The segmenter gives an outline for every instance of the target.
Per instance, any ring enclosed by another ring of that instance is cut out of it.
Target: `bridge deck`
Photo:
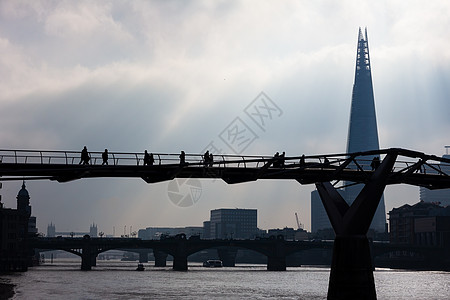
[[[109,153],[108,165],[102,165],[101,152],[90,152],[90,164],[80,165],[80,152],[70,151],[16,150],[0,150],[0,176],[0,180],[43,179],[55,180],[62,182],[84,178],[107,177],[120,177],[141,178],[150,183],[170,180],[176,178],[219,178],[229,183],[235,183],[253,181],[260,179],[287,179],[296,180],[302,184],[330,181],[349,181],[361,183],[366,182],[373,172],[371,165],[373,156],[381,157],[389,152],[396,152],[402,159],[398,159],[387,180],[389,184],[398,184],[402,183],[427,187],[433,189],[450,188],[450,160],[414,151],[402,149],[387,149],[347,154],[334,154],[286,157],[282,158],[267,156],[216,155],[213,161],[205,165],[201,154],[186,154],[186,163],[180,164],[178,154],[170,154],[154,153],[155,163],[151,166],[143,166],[143,153],[113,152]]]

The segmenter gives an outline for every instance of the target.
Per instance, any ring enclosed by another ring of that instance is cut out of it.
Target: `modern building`
[[[209,238],[216,239],[226,239],[230,238],[237,239],[254,239],[259,233],[257,226],[257,209],[231,209],[221,208],[221,209],[210,210],[210,234]]]
[[[420,200],[424,202],[440,204],[442,206],[450,206],[450,189],[430,190],[424,187],[420,187]],[[441,162],[440,166],[444,172],[450,173],[450,164],[442,164]],[[441,157],[445,158],[450,159],[449,150],[450,146],[445,146],[446,150],[446,154]],[[435,172],[435,170],[428,170],[427,168],[427,172]]]
[[[373,88],[371,73],[371,69],[367,33],[366,28],[364,36],[360,27],[358,35],[358,39],[355,74],[352,96],[349,125],[347,143],[347,153],[351,153],[372,150],[379,150],[379,145]],[[311,195],[311,225],[313,234],[319,230],[331,228],[326,212],[316,190]],[[386,217],[384,200],[384,196],[382,196],[370,228],[378,232],[384,232],[386,227]],[[363,187],[362,185],[353,185],[345,188],[342,194],[347,203],[351,205]],[[359,162],[363,168],[370,168],[370,163],[373,158],[368,156],[366,161]],[[345,184],[352,184],[348,182]]]
[[[204,221],[203,224],[203,234],[202,238],[205,239],[210,239],[211,237],[211,222],[209,221]]]
[[[36,218],[31,216],[30,196],[25,186],[25,182],[24,181],[22,187],[17,196],[17,209],[4,208],[2,203],[0,201],[0,271],[26,271],[31,262],[32,253],[30,253],[27,244],[28,237],[37,233],[36,222]]]
[[[369,52],[367,32],[366,27],[364,37],[360,27],[359,31],[355,74],[352,97],[352,99],[347,143],[347,153],[351,153],[363,151],[375,150],[379,150],[379,145],[375,107],[373,87],[372,83],[371,68]],[[386,227],[386,214],[385,209],[384,196],[382,196],[371,224],[370,228],[378,232],[384,232]],[[345,187],[345,201],[351,205],[363,187],[364,186],[359,184]],[[367,162],[360,162],[363,168],[371,169],[370,163],[375,156],[367,157]]]
[[[316,233],[320,230],[325,230],[332,229],[332,226],[329,219],[322,202],[320,198],[320,196],[317,190],[315,190],[311,192],[311,231],[312,233]]]

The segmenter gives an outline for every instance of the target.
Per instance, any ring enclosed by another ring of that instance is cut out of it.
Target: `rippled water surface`
[[[26,273],[2,276],[7,280],[16,285],[14,299],[181,299],[326,299],[329,274],[329,268],[305,267],[290,268],[285,272],[268,272],[265,265],[243,265],[232,268],[203,268],[199,263],[190,263],[188,272],[172,271],[170,267],[164,268],[154,268],[151,263],[145,264],[146,270],[142,272],[134,271],[138,263],[115,261],[99,261],[92,271],[80,271],[80,261],[58,259],[54,263],[32,268]],[[378,299],[450,299],[450,273],[442,272],[419,272],[379,269],[374,272]]]

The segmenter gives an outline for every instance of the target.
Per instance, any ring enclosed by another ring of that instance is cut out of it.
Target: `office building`
[[[257,226],[257,209],[227,209],[223,208],[221,209],[211,210],[210,215],[210,238],[215,239],[225,239],[229,238],[238,239],[254,239],[259,232]]]

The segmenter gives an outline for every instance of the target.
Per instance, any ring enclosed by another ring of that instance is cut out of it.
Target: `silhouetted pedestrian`
[[[108,151],[106,148],[105,150],[102,154],[102,161],[103,159],[102,165],[106,165],[104,164],[108,165]]]
[[[183,151],[181,151],[181,153],[179,157],[180,159],[180,165],[184,165],[186,164],[185,159],[185,152]]]
[[[273,168],[274,167],[278,167],[276,168],[280,167],[279,158],[279,152],[276,152],[274,156]]]
[[[86,146],[84,146],[83,150],[81,152],[81,159],[79,163],[79,164],[83,164],[84,165],[89,164],[89,160],[90,160],[89,154]]]
[[[279,167],[283,168],[285,163],[285,152],[284,152],[280,155],[279,162]]]
[[[207,167],[209,164],[210,155],[209,154],[209,150],[207,150],[204,155],[203,158],[203,162],[205,167]]]
[[[303,168],[305,167],[305,155],[303,154],[300,159],[300,167]]]
[[[149,154],[146,149],[144,152],[144,159],[143,163],[144,167],[146,165],[150,166],[153,165],[154,161],[153,154],[151,154],[153,153]]]
[[[213,165],[214,158],[212,153],[210,153],[209,158],[209,166],[212,167]]]

